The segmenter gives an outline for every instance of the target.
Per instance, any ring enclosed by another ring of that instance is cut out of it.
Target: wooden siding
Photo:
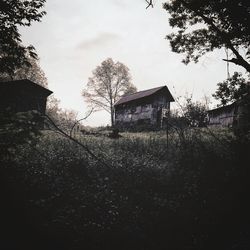
[[[209,111],[209,126],[224,127],[232,127],[234,122],[236,118],[236,106],[234,105],[230,105],[226,107],[222,107],[214,110]]]
[[[170,111],[170,102],[168,98],[162,93],[158,93],[153,96],[147,97],[137,100],[119,105],[115,110],[115,122],[116,126],[124,126],[122,127],[141,125],[147,125],[161,127],[164,115],[162,111],[166,112],[166,110]]]
[[[250,127],[250,111],[249,107],[250,105],[249,96],[244,97],[246,98],[237,101],[229,105],[208,111],[209,118],[209,122],[208,126],[225,127],[231,127],[235,129],[239,129],[243,131],[249,131]]]

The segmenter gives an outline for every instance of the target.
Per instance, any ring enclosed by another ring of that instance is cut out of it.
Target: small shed
[[[115,125],[118,127],[132,127],[140,125],[154,127],[162,127],[169,113],[170,109],[170,102],[174,102],[174,99],[167,86],[162,86],[138,92],[124,96],[114,104],[115,110]]]
[[[233,130],[245,131],[245,132],[250,130],[250,96],[246,95],[241,99],[236,101],[229,105],[224,106],[214,109],[208,111],[209,121],[208,126],[213,127],[227,127],[235,129]]]
[[[216,108],[208,111],[209,121],[208,125],[210,126],[217,127],[232,127],[237,117],[237,106],[235,102],[232,104]]]
[[[16,80],[4,82],[0,82],[0,111],[4,111],[8,109],[13,112],[24,112],[28,111],[35,110],[41,113],[41,114],[45,114],[46,108],[47,97],[53,93],[53,92],[48,89],[41,86],[29,80],[25,79],[23,80]]]

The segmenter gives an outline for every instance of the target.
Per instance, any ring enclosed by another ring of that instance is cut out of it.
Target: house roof
[[[227,105],[219,107],[214,109],[208,110],[209,115],[210,114],[214,114],[213,113],[215,114],[223,112],[228,112],[234,108],[236,104],[236,102],[233,103],[228,105]]]
[[[53,92],[46,88],[34,82],[27,79],[23,79],[21,80],[17,80],[2,82],[0,82],[0,88],[3,89],[7,89],[12,88],[19,89],[21,88],[25,90],[32,91],[32,89],[35,90],[39,91],[41,93],[46,96],[48,96],[53,93]]]
[[[115,104],[115,106],[126,103],[136,100],[153,95],[154,94],[159,91],[165,90],[166,91],[166,95],[169,97],[169,101],[172,102],[174,101],[174,99],[167,87],[168,86],[161,86],[159,87],[158,87],[142,91],[137,92],[132,94],[121,97]]]

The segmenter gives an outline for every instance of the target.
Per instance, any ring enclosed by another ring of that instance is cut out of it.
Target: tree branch
[[[244,59],[237,50],[232,43],[230,39],[225,32],[221,31],[215,24],[212,19],[208,18],[208,17],[201,13],[201,11],[197,10],[184,0],[180,0],[184,7],[185,7],[188,9],[189,9],[202,18],[206,24],[210,25],[213,30],[220,36],[222,40],[229,49],[235,54],[236,58],[230,59],[232,60],[228,61],[234,63],[243,67],[249,72],[250,72],[250,64],[245,60]]]
[[[148,0],[150,1],[146,0],[145,0],[147,3],[148,4],[146,8],[147,9],[151,6],[153,9],[153,0]]]
[[[77,123],[83,120],[85,120],[91,115],[94,110],[94,108],[92,108],[88,114],[83,118],[80,119],[75,122],[71,128],[70,133],[69,135],[72,136],[72,134],[73,130]]]
[[[69,139],[80,146],[81,147],[94,159],[101,163],[101,164],[109,169],[110,169],[110,166],[100,159],[85,145],[80,142],[76,139],[74,138],[70,135],[65,132],[57,126],[51,118],[47,115],[44,116],[48,119],[48,120],[61,135]]]
[[[106,111],[110,113],[110,106],[109,106],[102,102],[98,100],[96,100],[92,98],[89,96],[87,102],[95,104],[97,107],[101,107],[102,108]]]

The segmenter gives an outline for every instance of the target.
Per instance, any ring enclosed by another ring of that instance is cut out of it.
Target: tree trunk
[[[115,108],[111,107],[111,125],[113,128],[115,124],[114,113],[114,109]]]
[[[223,59],[223,60],[227,62],[230,62],[243,67],[250,73],[250,65],[247,61],[243,59],[244,58],[240,56],[240,57],[229,59],[231,60]]]

